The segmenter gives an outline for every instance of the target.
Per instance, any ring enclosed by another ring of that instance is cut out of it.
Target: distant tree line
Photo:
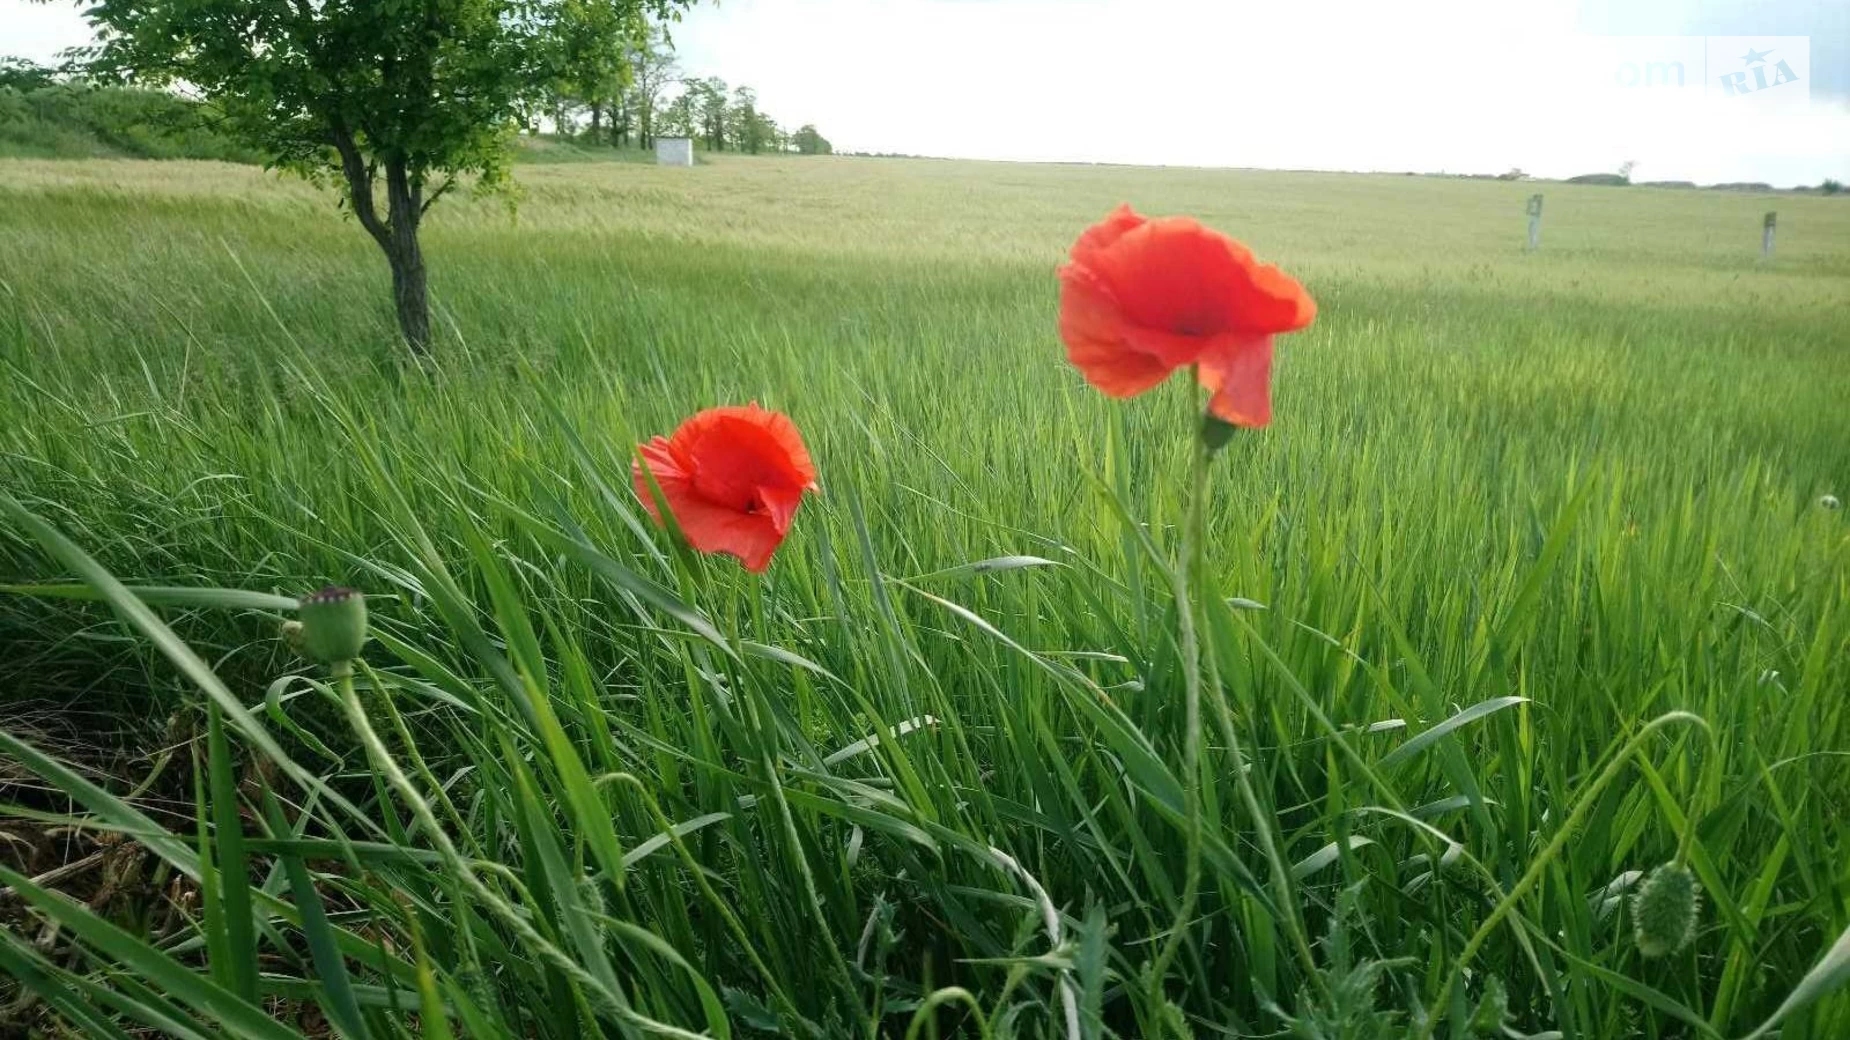
[[[652,148],[657,137],[690,137],[710,151],[752,153],[832,154],[832,145],[812,123],[789,129],[760,108],[754,88],[730,85],[719,77],[691,78],[682,76],[665,26],[652,26],[638,43],[618,49],[602,48],[562,35],[552,56],[549,74],[540,80],[525,106],[527,132],[539,133],[542,119],[549,120],[558,133],[619,147]]]

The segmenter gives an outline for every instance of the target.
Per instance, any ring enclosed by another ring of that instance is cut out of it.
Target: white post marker
[[[1776,212],[1768,211],[1764,216],[1762,248],[1763,258],[1772,259],[1774,248],[1776,221]]]
[[[1541,223],[1543,206],[1543,194],[1535,193],[1529,197],[1526,209],[1528,216],[1528,250],[1533,251],[1538,250],[1540,246]]]

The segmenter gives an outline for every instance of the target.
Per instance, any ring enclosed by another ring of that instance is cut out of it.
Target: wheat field
[[[1787,1040],[1850,1035],[1850,999],[1828,990],[1849,971],[1850,879],[1850,526],[1826,496],[1850,497],[1850,203],[1831,198],[1418,177],[821,158],[725,159],[686,171],[623,163],[520,166],[514,198],[445,199],[427,226],[437,361],[414,367],[393,339],[384,263],[327,191],[244,167],[191,162],[0,161],[0,602],[0,831],[123,835],[146,854],[142,896],[79,905],[28,879],[49,861],[3,851],[0,1017],[90,1036],[133,1027],[194,1036],[1066,1035],[1740,1037],[1773,1018]],[[1273,426],[1237,436],[1211,469],[1200,599],[1211,711],[1201,734],[1183,719],[1174,587],[1196,403],[1180,381],[1128,403],[1089,390],[1061,354],[1053,272],[1076,233],[1121,201],[1229,231],[1306,283],[1321,305],[1315,325],[1280,341]],[[702,407],[755,400],[790,414],[810,444],[822,485],[766,576],[674,551],[628,490],[632,446]],[[375,636],[356,682],[332,681],[277,638],[290,598],[334,582],[367,592]],[[1631,900],[1642,873],[1687,860],[1702,893],[1693,938],[1669,957],[1641,956]],[[1524,200],[1546,193],[1543,249],[1524,253]],[[1189,891],[1190,806],[1200,802],[1198,893]],[[1760,257],[1760,218],[1779,210],[1777,255]],[[132,595],[115,585],[256,592]]]

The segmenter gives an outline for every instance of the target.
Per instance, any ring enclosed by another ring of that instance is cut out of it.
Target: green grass
[[[216,109],[158,90],[76,83],[55,83],[27,90],[0,86],[0,157],[44,159],[129,158],[162,159],[199,159],[257,164],[262,156],[221,131]]]
[[[618,147],[584,138],[564,138],[552,135],[536,136],[522,135],[516,138],[516,161],[530,164],[551,165],[596,162],[621,162],[653,165],[656,161],[653,149],[644,149],[634,143]]]
[[[7,933],[0,954],[44,1013],[85,1029],[85,1013],[214,1036],[259,1008],[289,1031],[333,1020],[349,1035],[639,1036],[661,1024],[720,1033],[1063,1035],[1068,985],[1085,1035],[1277,1035],[1404,1037],[1429,1006],[1452,1037],[1487,990],[1506,989],[1515,1035],[1738,1037],[1769,1017],[1849,924],[1850,529],[1817,498],[1849,489],[1850,207],[1835,200],[1549,185],[1543,252],[1522,254],[1524,184],[1399,177],[728,157],[689,171],[618,163],[521,167],[521,205],[446,199],[427,230],[440,365],[410,370],[393,342],[383,261],[322,193],[245,168],[203,164],[0,162],[0,486],[24,504],[0,524],[0,580],[232,588],[295,595],[334,580],[371,592],[377,639],[351,685],[290,657],[263,602],[139,608],[0,596],[0,690],[42,741],[79,749],[118,727],[171,754],[147,793],[132,768],[93,787],[9,738],[21,775],[8,815],[70,817],[132,833],[200,896],[114,923],[20,885],[64,936],[49,952]],[[1281,340],[1274,427],[1239,437],[1213,464],[1195,618],[1208,670],[1193,784],[1173,576],[1186,509],[1194,402],[1179,382],[1128,404],[1099,397],[1062,360],[1052,271],[1076,232],[1121,200],[1228,229],[1305,281],[1323,307],[1312,329]],[[701,406],[757,400],[794,416],[824,484],[765,578],[672,553],[627,491],[627,452]],[[1683,849],[1705,892],[1697,936],[1680,954],[1645,961],[1608,886]],[[1850,1000],[1834,994],[1787,1017],[1786,1040],[1850,1032]],[[1199,898],[1185,899],[1193,808],[1201,811]],[[1780,209],[1779,256],[1758,258],[1760,214]],[[1009,555],[1050,565],[970,568]]]

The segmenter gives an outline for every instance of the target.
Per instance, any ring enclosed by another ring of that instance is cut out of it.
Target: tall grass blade
[[[1474,704],[1458,712],[1441,722],[1409,739],[1380,759],[1379,768],[1385,770],[1410,760],[1450,733],[1504,709],[1528,702],[1530,698],[1519,696],[1503,696]]]
[[[212,800],[214,860],[229,968],[227,975],[230,988],[246,1001],[257,1001],[258,953],[253,920],[250,874],[238,788],[230,747],[218,707],[208,702],[208,774]]]

